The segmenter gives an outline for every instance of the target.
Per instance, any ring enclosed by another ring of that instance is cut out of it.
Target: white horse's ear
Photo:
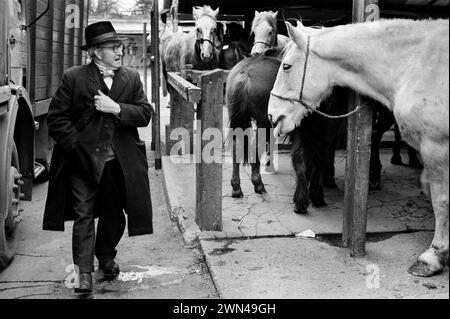
[[[297,20],[297,29],[302,31],[302,29],[303,31],[305,27],[304,26],[300,20]]]
[[[255,11],[255,16],[259,14],[260,12],[256,10]]]
[[[195,20],[198,20],[198,15],[199,7],[193,7],[193,9],[192,13]]]
[[[274,12],[276,13],[272,13],[274,14],[272,15],[274,19],[277,19],[278,11]]]
[[[218,7],[213,13],[213,15],[215,18],[218,14],[220,10],[219,9],[221,8]]]
[[[287,21],[286,20],[286,25],[289,37],[290,37],[299,48],[304,48],[302,47],[306,46],[307,41],[305,33],[303,31],[302,33],[303,29],[298,29],[298,24],[296,29],[292,24]],[[299,22],[302,27],[304,26]]]

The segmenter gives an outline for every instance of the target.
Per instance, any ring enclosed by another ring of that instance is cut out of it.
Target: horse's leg
[[[323,178],[323,185],[328,188],[337,188],[337,186],[335,182],[335,168],[334,166],[335,152],[337,144],[337,136],[333,141],[329,152],[328,153],[328,157]]]
[[[401,137],[398,125],[395,121],[394,130],[394,134],[395,136],[393,150],[392,148],[393,154],[391,158],[391,163],[395,165],[403,165],[402,159],[401,156]]]
[[[383,134],[391,127],[394,122],[394,118],[391,112],[381,106],[376,107],[378,117],[377,120],[374,113],[374,121],[377,121],[373,126],[371,145],[370,168],[369,185],[370,189],[381,189],[381,171],[382,167],[380,159],[379,150],[380,145]]]
[[[233,189],[232,192],[232,197],[235,198],[241,198],[243,197],[243,193],[240,184],[240,180],[239,163],[237,163],[236,158],[236,141],[237,140],[233,139],[233,150],[232,154],[233,166],[231,182],[231,185]]]
[[[419,159],[417,155],[418,155],[416,150],[410,146],[408,144],[408,149],[409,165],[410,167],[415,168],[423,169],[423,165],[421,164]]]
[[[258,129],[256,125],[256,121],[252,118],[252,131],[254,135],[253,141],[249,141],[249,148],[252,147],[256,147],[255,157],[255,161],[250,160],[251,162],[252,171],[251,176],[251,180],[254,186],[254,189],[255,193],[262,194],[267,193],[267,192],[262,181],[262,179],[260,173],[260,163],[258,145]],[[254,143],[255,143],[254,146],[250,144]]]
[[[308,183],[307,178],[306,165],[304,155],[304,151],[301,145],[300,136],[300,130],[296,129],[293,143],[291,156],[292,158],[292,164],[294,168],[296,175],[296,187],[293,198],[295,205],[295,213],[300,214],[306,214],[309,203],[308,190]]]
[[[311,173],[310,178],[310,197],[313,207],[322,207],[327,205],[324,199],[323,182],[323,177],[325,168],[317,163],[311,163],[312,165]]]
[[[254,186],[254,189],[255,193],[262,194],[267,193],[267,192],[262,181],[262,179],[260,173],[260,161],[258,157],[256,159],[256,163],[251,163],[252,170],[251,179],[252,182]]]
[[[449,260],[449,202],[448,157],[447,160],[447,165],[445,174],[444,181],[430,181],[430,188],[433,208],[435,216],[435,231],[433,240],[430,247],[423,254],[419,256],[418,260],[408,269],[408,272],[414,275],[426,277],[431,276],[442,271]]]

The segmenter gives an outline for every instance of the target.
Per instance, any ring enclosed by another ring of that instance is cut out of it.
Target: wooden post
[[[7,20],[7,15],[9,15],[9,10],[6,2],[0,0],[0,47],[3,48],[0,52],[0,87],[4,85],[8,85],[8,81],[7,76],[9,76],[9,71],[7,68],[8,64],[7,61],[8,57],[7,46],[8,33],[7,31],[9,26],[7,24],[8,18]]]
[[[199,102],[201,98],[200,88],[187,81],[175,73],[169,71],[168,76],[168,83],[173,88],[171,96],[170,121],[170,125],[166,125],[166,154],[170,155],[171,147],[177,142],[170,140],[170,131],[177,128],[184,128],[188,130],[190,138],[190,149],[186,150],[188,153],[193,154],[193,136],[194,134],[193,123],[195,115],[194,104]]]
[[[173,25],[173,32],[178,32],[179,16],[178,18],[179,0],[173,0],[172,3],[171,9],[171,13]]]
[[[146,96],[147,94],[147,24],[146,21],[143,25],[143,35],[142,39],[143,47],[142,58],[144,78],[144,89]]]
[[[196,172],[196,220],[197,224],[201,230],[205,230],[218,231],[222,230],[222,156],[220,156],[220,162],[205,163],[201,155],[199,161],[197,157]],[[201,101],[198,105],[197,112],[197,134],[196,153],[201,154],[206,144],[210,143],[209,136],[205,136],[209,140],[203,140],[203,133],[209,128],[219,129],[221,137],[223,130],[222,124],[223,118],[223,70],[214,70],[206,72],[202,75],[200,84],[202,95]],[[221,146],[219,151],[222,152]]]
[[[370,159],[372,126],[372,113],[373,111],[371,107],[363,107],[360,111],[348,119],[348,129],[347,152],[346,173],[344,203],[344,213],[342,243],[344,247],[350,247],[350,256],[357,257],[364,256],[365,252],[367,217],[367,206],[369,182]],[[379,18],[378,0],[353,0],[353,22],[360,22],[374,20]],[[349,103],[349,109],[353,109],[358,105],[362,105],[366,102],[357,94],[352,94]]]
[[[53,96],[52,88],[53,66],[53,44],[54,22],[55,19],[54,14],[54,3],[53,0],[50,4],[48,15],[49,23],[48,21],[47,40],[47,52],[49,52],[48,56],[47,65],[47,70],[46,97],[48,98]],[[78,64],[78,59],[77,62]]]
[[[159,87],[156,87],[156,76],[159,76],[155,71],[155,43],[160,41],[155,42],[157,36],[159,41],[158,35],[155,35],[155,23],[159,23],[156,20],[155,22],[154,7],[152,4],[152,10],[150,16],[150,37],[151,55],[150,59],[151,71],[151,102],[155,103],[156,98],[155,94],[159,94]],[[156,128],[156,115],[154,114],[152,118],[152,131],[151,150],[155,152],[156,146],[156,139],[157,135]],[[156,113],[156,104],[154,105],[155,109],[155,113]]]
[[[155,148],[155,169],[160,170],[162,167],[161,153],[160,130],[160,95],[159,91],[160,85],[160,69],[159,32],[159,6],[158,1],[153,1],[152,11],[151,28],[152,63],[153,68],[152,73],[152,97],[153,103],[155,110],[152,121],[152,127],[154,127],[152,133],[153,137],[152,137]]]

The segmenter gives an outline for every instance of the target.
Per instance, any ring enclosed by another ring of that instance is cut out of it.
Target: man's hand
[[[117,116],[120,112],[121,111],[120,106],[119,104],[115,102],[108,96],[104,94],[99,90],[98,89],[99,95],[94,96],[96,110],[100,111],[100,112],[113,114]]]

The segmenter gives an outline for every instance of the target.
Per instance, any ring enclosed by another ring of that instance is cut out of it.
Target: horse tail
[[[249,107],[249,93],[251,89],[251,84],[250,79],[244,68],[241,68],[239,63],[231,72],[227,80],[225,102],[227,106],[228,110],[229,123],[228,127],[230,128],[226,141],[226,148],[232,151],[233,143],[234,130],[239,128],[244,131],[251,126],[251,113]],[[243,146],[244,154],[244,164],[248,164],[248,141],[245,141]],[[237,147],[241,147],[241,145],[237,145]]]
[[[161,63],[161,69],[163,77],[163,86],[162,84],[163,90],[163,96],[165,97],[167,96],[168,82],[167,83],[168,78],[168,74],[164,57],[163,56]]]

